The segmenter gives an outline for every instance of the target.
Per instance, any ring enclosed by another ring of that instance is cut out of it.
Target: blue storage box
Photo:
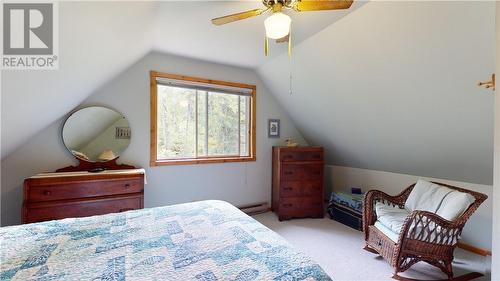
[[[362,231],[362,220],[363,198],[364,194],[352,194],[337,192],[332,192],[327,210],[330,218],[344,224],[360,231]]]

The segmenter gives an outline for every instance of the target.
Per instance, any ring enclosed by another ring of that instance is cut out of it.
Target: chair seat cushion
[[[378,229],[396,243],[398,242],[399,236],[403,226],[406,219],[410,214],[407,210],[377,202],[375,206],[375,211],[377,215],[377,220],[374,225]],[[433,230],[436,225],[432,224],[427,227],[430,227],[429,231],[420,238],[426,238],[430,235],[429,239],[433,239],[436,237],[436,233]],[[420,224],[417,228],[417,233],[423,228]]]
[[[374,225],[375,227],[388,237],[394,242],[397,243],[399,238],[399,233],[397,233],[393,231],[389,228],[387,227],[379,221],[376,221]]]
[[[396,233],[400,232],[405,220],[410,214],[406,209],[400,209],[402,208],[387,205],[380,202],[377,202],[375,206],[375,211],[377,216],[377,220],[386,227]]]

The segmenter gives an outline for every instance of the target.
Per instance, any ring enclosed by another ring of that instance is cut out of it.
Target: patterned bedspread
[[[191,203],[76,219],[68,219],[16,226],[4,227],[0,229],[0,280],[198,280],[202,281],[217,280],[331,280],[315,262],[291,246],[281,237],[228,203],[220,201],[203,201]]]

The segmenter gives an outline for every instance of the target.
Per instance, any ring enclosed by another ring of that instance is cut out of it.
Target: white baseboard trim
[[[267,212],[268,210],[269,212],[269,206],[268,202],[260,202],[258,203],[250,204],[242,206],[238,206],[239,209],[245,213],[249,215],[253,215]]]

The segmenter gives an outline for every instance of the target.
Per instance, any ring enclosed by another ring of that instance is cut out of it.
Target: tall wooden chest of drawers
[[[144,169],[131,169],[123,170],[106,171],[98,173],[78,172],[49,173],[36,175],[25,180],[24,185],[24,197],[22,215],[22,223],[29,223],[66,218],[99,215],[110,213],[114,213],[143,208],[144,188]]]
[[[324,155],[322,147],[273,147],[273,171],[272,194],[272,209],[278,216],[279,220],[284,220],[292,218],[296,218],[311,217],[320,218],[324,216],[323,200],[324,178]]]

